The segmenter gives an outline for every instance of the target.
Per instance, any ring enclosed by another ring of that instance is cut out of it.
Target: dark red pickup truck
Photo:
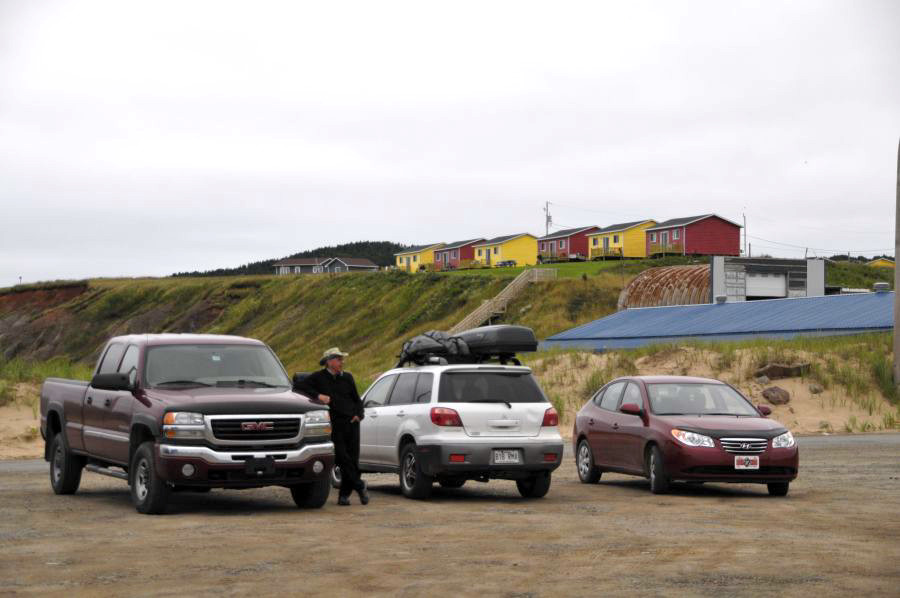
[[[49,377],[41,389],[41,432],[46,442],[45,459],[50,462],[51,485],[56,494],[72,494],[78,489],[83,469],[128,481],[135,509],[143,513],[164,513],[170,492],[182,490],[206,491],[212,488],[247,488],[277,485],[289,488],[298,507],[319,508],[328,500],[334,455],[328,410],[322,405],[294,392],[288,375],[272,350],[261,341],[233,336],[175,334],[120,336],[110,340],[102,352],[90,383]]]

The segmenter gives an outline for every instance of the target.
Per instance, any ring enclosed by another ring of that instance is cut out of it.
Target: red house
[[[587,235],[600,230],[598,226],[583,227],[561,230],[538,239],[538,254],[541,261],[560,259],[569,259],[573,257],[584,259],[589,259],[589,249]]]
[[[665,254],[740,256],[740,235],[741,225],[714,214],[706,215],[672,219],[645,230],[645,240],[648,257]]]
[[[474,259],[474,250],[472,246],[485,240],[484,238],[478,238],[469,240],[451,243],[434,251],[434,264],[435,270],[445,270],[463,268],[467,267],[470,261]]]

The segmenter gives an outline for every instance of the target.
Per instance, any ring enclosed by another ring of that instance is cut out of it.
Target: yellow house
[[[434,260],[434,250],[443,247],[444,243],[435,243],[431,244],[411,247],[403,251],[394,254],[396,259],[396,267],[407,272],[416,272],[433,269]]]
[[[638,221],[616,224],[605,227],[594,233],[587,235],[589,253],[591,260],[606,257],[644,258],[647,256],[646,250],[645,229],[658,225],[654,219]]]
[[[493,238],[483,242],[473,245],[475,261],[487,266],[495,266],[499,263],[505,265],[513,260],[516,266],[533,265],[537,264],[537,238],[529,233],[522,233]]]
[[[874,260],[867,262],[867,265],[871,267],[888,268],[894,268],[896,264],[892,260],[882,257],[881,257]]]

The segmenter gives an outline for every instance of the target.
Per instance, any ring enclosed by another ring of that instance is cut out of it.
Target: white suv
[[[527,367],[499,365],[427,365],[391,370],[377,379],[362,397],[366,416],[361,424],[360,469],[364,472],[398,472],[403,495],[412,498],[428,498],[435,480],[445,487],[459,488],[468,480],[514,479],[523,497],[543,497],[549,489],[552,471],[560,466],[563,455],[563,442],[558,429],[558,415],[541,390]]]

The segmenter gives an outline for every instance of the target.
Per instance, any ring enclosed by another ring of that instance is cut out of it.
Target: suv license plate
[[[520,450],[515,450],[495,449],[493,452],[493,460],[494,464],[521,464]]]
[[[758,470],[760,466],[760,461],[759,456],[752,456],[747,455],[743,456],[735,456],[735,469],[742,470]]]

